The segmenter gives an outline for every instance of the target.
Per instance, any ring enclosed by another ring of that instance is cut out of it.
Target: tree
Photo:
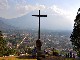
[[[7,45],[7,41],[3,39],[3,36],[1,30],[0,33],[0,56],[7,56],[13,53],[13,49],[9,48]]]
[[[72,39],[70,41],[72,42],[73,48],[76,52],[77,51],[78,56],[80,57],[80,7],[77,13],[76,19],[74,20],[75,24],[74,22],[74,28],[72,33],[70,37]]]

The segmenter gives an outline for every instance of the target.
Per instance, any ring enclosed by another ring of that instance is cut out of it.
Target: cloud
[[[69,22],[73,25],[74,24],[74,20],[76,15],[76,11],[74,10],[68,10],[70,11],[60,8],[59,6],[55,5],[52,6],[48,9],[51,9],[52,13],[52,15],[55,15],[63,17],[68,20],[67,21],[69,24]]]
[[[73,15],[74,11],[71,11],[65,10],[56,5],[54,5],[50,7],[44,5],[38,4],[33,5],[29,4],[28,5],[26,0],[20,0],[22,1],[18,0],[17,0],[13,1],[15,0],[12,1],[14,2],[16,3],[14,4],[12,5],[11,3],[13,2],[9,2],[12,0],[8,1],[10,0],[0,0],[0,17],[7,18],[7,19],[16,18],[27,14],[32,11],[37,10],[42,10],[46,11],[47,9],[52,11],[50,11],[51,15],[52,14],[63,16],[65,16],[63,17],[70,19],[71,20],[75,19],[72,17],[75,17],[75,15],[74,13]],[[17,4],[16,2],[14,1],[17,1]],[[10,3],[10,4],[9,5],[9,3]],[[14,5],[14,6],[13,7],[13,5]],[[51,12],[52,12],[53,13],[51,13]]]
[[[6,0],[0,0],[0,10],[8,9],[9,5],[8,7],[8,1]]]
[[[15,9],[18,14],[23,15],[24,15],[32,11],[37,10],[44,10],[45,8],[45,6],[43,5],[33,5],[35,6],[29,5],[24,5],[18,4]]]
[[[39,5],[34,5],[26,4],[25,0],[22,0],[22,2],[18,2],[18,0],[15,0],[17,1],[17,5],[15,1],[15,3],[16,4],[11,4],[11,3],[13,3],[8,0],[0,0],[0,17],[2,17],[8,19],[20,17],[27,14],[32,11],[36,10],[40,10],[38,9],[43,10],[46,8],[44,7],[46,6],[42,5],[37,4]],[[11,0],[11,1],[12,1],[13,0]],[[10,3],[10,4],[9,4],[9,3]]]
[[[66,10],[65,10],[56,6],[57,5],[54,5],[50,7],[51,10],[56,13],[56,15],[64,16],[65,17],[69,19],[74,19],[74,18],[76,14],[75,15],[74,11],[70,10],[72,11],[68,10],[70,11]]]
[[[46,8],[45,7],[44,5],[38,5],[34,4],[36,5],[32,5],[25,3],[28,1],[24,0],[19,1],[21,0],[14,0],[16,1],[12,0],[0,0],[0,17],[2,17],[8,19],[15,18],[25,15],[30,12],[36,10],[40,10],[38,9],[42,10]]]
[[[8,13],[9,5],[7,0],[0,0],[0,17],[3,17],[4,18],[8,16]]]

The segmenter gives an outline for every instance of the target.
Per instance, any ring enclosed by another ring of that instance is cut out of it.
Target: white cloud
[[[35,10],[45,10],[46,11],[46,9],[52,10],[50,12],[52,11],[53,14],[55,13],[55,15],[60,15],[60,16],[63,16],[73,21],[74,18],[76,13],[74,13],[74,11],[68,11],[68,10],[65,10],[55,5],[52,6],[50,7],[48,7],[44,5],[36,4],[35,5],[26,4],[26,1],[25,0],[21,0],[21,2],[18,0],[17,1],[19,1],[19,3],[17,2],[17,4],[14,4],[16,6],[10,5],[8,4],[9,0],[0,0],[0,17],[7,18],[9,19],[9,18],[16,18],[28,14],[30,12]],[[22,3],[21,3],[22,2]],[[74,14],[73,13],[74,13]]]
[[[67,19],[69,23],[70,21],[72,25],[74,24],[74,20],[76,15],[76,11],[74,10],[69,10],[69,11],[61,8],[55,5],[52,6],[48,9],[51,9],[52,13],[53,11],[52,15],[58,15],[63,17]]]
[[[36,10],[40,10],[38,9],[43,10],[45,9],[45,6],[43,5],[34,5],[36,6],[28,5],[23,5],[19,4],[17,5],[16,6],[12,8],[13,7],[8,8],[7,7],[5,8],[1,7],[3,8],[0,8],[4,10],[0,10],[1,14],[0,15],[1,17],[9,19],[14,18],[16,18],[27,14],[32,11]],[[5,9],[7,8],[7,10]],[[13,9],[13,10],[12,11],[12,9]]]
[[[0,0],[0,10],[8,9],[9,5],[8,7],[8,1],[6,0]]]
[[[0,0],[0,17],[3,17],[4,18],[8,16],[8,11],[9,7],[8,2],[7,0]]]
[[[74,18],[76,14],[71,10],[72,11],[68,10],[70,11],[66,10],[65,10],[56,6],[57,5],[54,5],[49,8],[58,15],[61,15],[66,17],[70,19],[74,19]]]
[[[33,5],[35,6],[29,5],[22,5],[20,4],[15,7],[17,8],[15,8],[17,13],[21,15],[24,15],[32,11],[37,10],[44,10],[45,8],[45,6],[43,5]]]
[[[43,5],[38,5],[40,4],[36,5],[37,4],[34,5],[26,4],[26,1],[24,0],[20,0],[22,1],[16,0],[12,2],[15,2],[14,6],[13,4],[12,6],[11,2],[8,1],[10,0],[0,0],[0,17],[7,18],[8,19],[15,18],[25,15],[30,12],[36,10],[40,10],[38,9],[43,10],[45,9],[45,6]],[[16,3],[15,1],[17,1],[17,5]],[[11,4],[9,4],[9,3],[10,3]]]

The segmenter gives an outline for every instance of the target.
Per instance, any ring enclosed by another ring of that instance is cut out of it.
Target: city
[[[42,50],[49,48],[54,48],[60,51],[64,51],[63,50],[66,52],[70,52],[68,51],[72,50],[72,45],[70,41],[70,35],[71,31],[66,31],[68,32],[64,31],[66,32],[54,32],[56,31],[52,32],[54,31],[49,31],[49,32],[45,30],[45,31],[46,32],[42,31],[41,36],[42,46]],[[20,48],[21,47],[23,49],[27,47],[31,47],[32,48],[36,47],[36,43],[35,43],[38,37],[38,35],[37,31],[31,30],[33,31],[26,31],[28,30],[24,31],[20,31],[18,30],[17,32],[17,29],[14,33],[14,31],[9,33],[3,33],[4,39],[6,39],[8,43],[7,44],[9,47],[14,48]]]

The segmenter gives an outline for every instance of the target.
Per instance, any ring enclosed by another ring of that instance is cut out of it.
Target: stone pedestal
[[[41,55],[41,48],[42,44],[40,40],[37,40],[36,42],[37,54],[37,60],[42,60],[40,59]]]

